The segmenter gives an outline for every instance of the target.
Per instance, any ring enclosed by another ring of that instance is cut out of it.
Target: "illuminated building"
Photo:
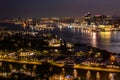
[[[84,15],[84,18],[88,25],[92,24],[91,23],[91,15],[89,11],[88,13]]]

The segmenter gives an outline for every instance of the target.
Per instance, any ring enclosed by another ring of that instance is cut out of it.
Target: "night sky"
[[[86,13],[89,12],[94,15],[97,14],[114,15],[120,15],[120,0],[0,0],[0,18],[4,17],[8,18],[6,17],[57,17],[74,16],[81,16]]]

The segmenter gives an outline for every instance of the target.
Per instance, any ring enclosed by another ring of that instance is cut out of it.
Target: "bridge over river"
[[[120,71],[119,69],[115,69],[95,67],[86,66],[82,66],[79,64],[75,65],[72,67],[67,67],[63,65],[65,64],[59,64],[55,62],[50,61],[48,62],[49,61],[45,62],[48,63],[43,66],[40,66],[44,64],[44,62],[40,61],[27,61],[23,60],[25,61],[21,60],[20,62],[20,60],[4,59],[0,59],[0,67],[1,67],[3,71],[4,69],[6,73],[6,71],[11,73],[9,74],[11,74],[14,72],[12,71],[17,72],[22,72],[20,71],[24,69],[24,71],[21,71],[27,74],[28,75],[34,76],[38,76],[39,73],[42,74],[40,73],[45,74],[41,76],[48,75],[49,79],[50,80],[58,80],[62,77],[59,76],[64,75],[62,80],[65,80],[63,79],[68,78],[69,74],[70,76],[74,76],[69,79],[70,80],[72,80],[76,78],[81,78],[85,80],[101,80],[101,79],[104,75],[103,76],[104,72],[106,76],[103,80],[108,80],[109,77],[109,80],[117,80],[115,79],[114,78],[114,74],[118,75],[117,74],[119,75]],[[60,72],[60,75],[56,74],[57,71],[57,73]],[[50,76],[51,74],[55,74],[51,76]],[[67,75],[67,76],[65,75],[66,73]],[[83,75],[84,77],[84,78],[82,77]],[[10,72],[9,70],[10,68]],[[58,79],[55,79],[56,78]]]
[[[120,73],[120,69],[107,68],[95,67],[87,66],[83,66],[79,64],[78,64],[76,65],[75,65],[72,67],[67,66],[67,68],[81,69],[87,70],[98,71],[112,72],[116,73]],[[23,65],[27,64],[32,65],[37,65],[35,66],[39,65],[42,65],[45,61],[24,61],[20,60],[22,61],[18,60],[4,59],[0,59],[0,65],[1,67],[3,63],[9,63],[7,64],[17,63]],[[54,65],[59,67],[63,67],[64,68],[65,67],[66,68],[66,66],[64,66],[64,64],[61,63],[61,64],[51,61],[46,61],[47,63],[51,63],[49,64]]]

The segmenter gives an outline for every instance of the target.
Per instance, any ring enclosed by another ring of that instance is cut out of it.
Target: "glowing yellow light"
[[[115,56],[111,55],[110,60],[113,61],[115,60]]]
[[[110,39],[111,37],[111,32],[100,32],[101,38],[103,38]]]

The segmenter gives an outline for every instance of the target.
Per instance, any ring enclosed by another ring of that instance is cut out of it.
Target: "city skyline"
[[[29,0],[11,0],[13,1],[9,0],[10,1],[6,0],[0,0],[0,18],[7,18],[11,17],[9,18],[16,17],[62,17],[69,16],[74,17],[81,16],[88,12],[92,12],[90,13],[94,15],[96,14],[113,15],[120,15],[119,6],[120,1],[118,0],[111,0],[107,1],[103,0],[80,0],[82,1],[78,0],[35,0],[37,1]]]

